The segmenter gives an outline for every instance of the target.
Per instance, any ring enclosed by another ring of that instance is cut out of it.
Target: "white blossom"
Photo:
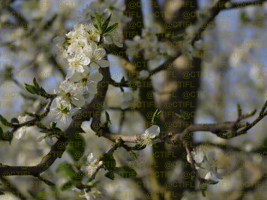
[[[81,107],[85,104],[85,100],[83,96],[83,92],[82,88],[79,87],[72,82],[66,80],[62,82],[61,82],[58,93],[57,93],[60,99],[65,100],[70,103],[71,103],[80,108]]]
[[[94,43],[90,43],[91,47],[90,51],[86,52],[88,53],[91,60],[91,62],[90,66],[94,69],[99,69],[101,67],[107,67],[109,66],[109,62],[110,61],[102,59],[106,56],[106,52],[105,49],[100,47],[101,48],[97,47],[98,46]]]
[[[102,80],[103,76],[102,74],[97,72],[95,73],[90,73],[89,69],[87,68],[84,73],[76,73],[69,79],[72,81],[77,82],[77,87],[83,88],[84,91],[89,93],[89,94],[93,95],[97,93],[97,83]]]
[[[139,77],[141,80],[144,80],[149,77],[149,72],[146,70],[142,70],[141,72],[140,70]]]
[[[56,120],[57,119],[61,120],[59,121],[65,124],[66,122],[71,120],[71,115],[75,113],[75,112],[79,110],[78,108],[74,108],[74,109],[71,108],[71,104],[67,101],[65,100],[61,97],[56,97],[58,98],[55,98],[51,105],[51,109],[50,109],[52,114],[56,116]]]
[[[19,139],[28,131],[26,130],[30,127],[24,126],[20,128],[14,133],[15,138]],[[30,120],[28,119],[31,118],[27,115],[23,116],[18,116],[18,120],[20,124],[24,123]]]
[[[125,40],[125,44],[126,44],[128,48],[127,47],[126,53],[130,56],[134,56],[138,54],[138,51],[139,53],[142,49],[143,50],[144,41],[142,40],[140,36],[136,36],[133,38],[133,42],[132,40]]]
[[[217,173],[217,162],[215,159],[215,153],[212,151],[211,151],[204,147],[198,146],[195,150],[191,152],[191,155],[195,163],[195,167],[198,171],[201,167],[201,169],[208,171],[208,172],[205,177],[205,179],[209,179],[214,180],[222,179],[222,177],[221,175]],[[191,163],[191,161],[188,153],[187,158],[188,162]]]
[[[150,128],[146,129],[146,130],[144,134],[145,139],[144,140],[143,144],[147,145],[148,146],[153,145],[155,143],[154,139],[159,135],[160,131],[160,127],[156,125],[152,125]]]
[[[89,176],[93,176],[92,175],[100,165],[104,164],[103,163],[102,161],[98,161],[98,159],[95,159],[93,162],[93,153],[90,153],[88,157],[87,158],[88,165],[86,167],[86,171]]]

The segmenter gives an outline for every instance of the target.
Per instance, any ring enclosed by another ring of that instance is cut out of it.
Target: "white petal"
[[[133,100],[133,96],[132,92],[125,92],[124,91],[123,96],[124,101],[129,101]]]
[[[94,69],[99,69],[101,67],[99,65],[94,62],[89,65]]]
[[[146,130],[146,132],[147,132],[158,135],[160,132],[160,127],[156,125],[152,125],[151,127]]]
[[[66,79],[67,79],[73,76],[75,72],[74,68],[69,68],[67,72]]]
[[[95,87],[93,86],[95,85],[89,84],[87,85],[88,91],[91,95],[93,95],[97,93],[97,88]]]
[[[92,130],[90,126],[91,123],[88,121],[84,121],[81,126],[82,129],[87,133],[91,132]]]
[[[124,101],[121,105],[121,108],[124,109],[128,108],[129,106],[129,102],[128,101]]]
[[[42,136],[38,138],[37,141],[40,142],[44,139],[44,136]]]
[[[90,153],[87,158],[87,160],[90,164],[92,161],[93,157],[93,153]]]
[[[207,180],[211,179],[212,175],[212,173],[210,172],[208,172],[205,177],[206,181]]]
[[[106,53],[105,49],[101,48],[99,48],[95,50],[94,53],[95,58],[98,60],[102,59],[106,54]]]
[[[91,74],[89,78],[90,80],[98,82],[102,80],[103,76],[101,73],[93,73],[95,74]]]
[[[112,42],[112,40],[110,36],[105,36],[104,39],[104,43],[109,44],[113,43]]]
[[[73,104],[78,107],[82,107],[85,103],[85,99],[83,98],[79,99],[72,99]]]
[[[81,64],[84,65],[88,65],[90,62],[90,58],[86,57],[83,57],[80,61]]]
[[[115,45],[120,48],[124,47],[123,46],[123,44],[119,42],[115,41],[114,40]]]
[[[104,68],[104,67],[108,67],[110,64],[108,60],[97,60],[96,63],[100,65],[100,66]]]
[[[53,145],[53,141],[52,138],[48,137],[47,138],[46,136],[45,141],[48,145]]]

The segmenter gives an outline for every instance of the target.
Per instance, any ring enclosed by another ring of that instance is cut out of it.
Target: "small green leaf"
[[[106,35],[110,33],[116,29],[118,25],[118,23],[116,23],[106,29],[105,33],[103,34]]]
[[[122,84],[123,84],[127,83],[125,80],[124,76],[123,76],[120,82]]]
[[[60,190],[61,188],[61,191],[65,191],[71,188],[74,184],[75,183],[71,180],[70,180],[66,182],[61,186]]]
[[[97,24],[98,29],[102,35],[103,32],[101,24],[102,24],[102,19],[100,15],[96,12],[94,12]]]
[[[35,85],[38,89],[39,87],[39,86],[36,80],[36,78],[33,79],[34,87]]]
[[[126,178],[135,177],[137,174],[135,170],[127,166],[122,166],[124,167],[118,167],[114,169],[114,172],[121,176],[121,177]]]
[[[109,170],[113,170],[116,166],[116,162],[112,154],[110,153],[105,153],[102,158],[103,163],[105,167]]]
[[[202,190],[202,193],[203,197],[206,197],[206,193],[205,190]]]
[[[93,24],[96,29],[98,30],[98,28],[97,24]],[[88,64],[88,66],[89,66],[89,65]]]
[[[110,15],[103,24],[102,27],[103,32],[105,33],[105,31],[107,28],[109,24],[111,17],[112,14],[110,14]]]
[[[39,90],[39,89],[34,86],[30,85],[29,85],[25,83],[25,89],[32,94],[38,94]]]
[[[56,127],[57,122],[52,122],[50,123],[50,127],[53,131]]]
[[[157,108],[155,112],[153,114],[151,122],[153,124],[155,124],[155,119],[159,117],[162,111]]]
[[[113,172],[107,172],[105,175],[105,177],[110,178],[108,179],[114,180],[115,176]]]
[[[51,27],[52,23],[53,24],[57,17],[57,14],[56,14],[48,21],[47,22],[44,26],[44,28],[45,30]]]
[[[141,144],[137,144],[131,149],[134,150],[141,150],[147,147],[146,146],[146,145]]]
[[[180,34],[178,35],[173,37],[172,40],[175,41],[181,41],[185,39],[184,35],[185,36],[184,34]]]
[[[208,182],[206,183],[213,185],[218,183],[219,181],[208,180]]]
[[[112,124],[110,118],[109,113],[106,111],[105,110],[106,121],[111,124]]]
[[[255,108],[253,111],[252,109],[249,113],[249,115],[253,116],[256,112],[257,110]]]
[[[12,118],[11,121],[11,123],[19,124],[19,122],[17,118]]]

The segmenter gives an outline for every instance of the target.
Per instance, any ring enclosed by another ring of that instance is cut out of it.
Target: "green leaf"
[[[110,178],[108,179],[114,180],[115,176],[113,172],[107,172],[105,175],[105,177]]]
[[[200,184],[200,189],[202,192],[203,197],[207,196],[206,195],[206,191],[205,193],[206,189],[207,191],[208,185],[206,181],[201,183]]]
[[[213,185],[218,183],[219,181],[208,180],[208,182],[206,183]]]
[[[4,192],[0,190],[0,195],[4,195],[5,193]]]
[[[57,122],[52,122],[50,123],[50,127],[53,131],[56,127]]]
[[[116,162],[112,154],[110,153],[105,153],[102,158],[103,163],[105,167],[109,170],[113,170],[116,166]]]
[[[109,24],[111,17],[112,14],[110,14],[110,15],[103,24],[102,27],[103,33],[105,33],[105,31],[107,28]]]
[[[30,85],[29,85],[25,83],[25,89],[32,94],[37,94],[39,90],[39,89],[34,86]]]
[[[73,180],[75,179],[75,175],[76,173],[71,164],[66,161],[61,163],[60,163],[57,168],[56,171],[56,173],[63,172],[70,178]]]
[[[123,76],[120,82],[122,84],[123,84],[127,83],[125,80],[124,76]]]
[[[51,27],[52,23],[53,24],[57,17],[57,14],[55,14],[44,26],[44,28],[45,30]]]
[[[8,126],[9,122],[1,115],[0,116],[0,120],[2,123],[3,124],[7,126]]]
[[[33,79],[34,87],[35,85],[38,89],[39,87],[39,86],[36,80],[36,78]]]
[[[96,12],[94,12],[97,24],[98,29],[102,35],[103,32],[101,24],[102,24],[102,19],[100,15]]]
[[[97,24],[93,24],[96,29],[98,30],[98,28]]]
[[[79,161],[80,159],[84,154],[85,149],[86,145],[86,143],[83,136],[78,132],[76,132],[72,134],[71,133],[70,142],[66,150],[70,155],[74,161]]]
[[[202,190],[202,193],[203,197],[206,197],[206,193],[205,190]]]
[[[107,122],[111,124],[112,124],[110,118],[109,113],[106,111],[105,110],[106,120]]]
[[[17,118],[12,118],[11,121],[11,123],[19,124],[19,122]]]
[[[146,145],[141,144],[137,144],[131,149],[136,150],[141,150],[147,147],[146,146]]]
[[[118,23],[116,23],[106,29],[105,33],[103,34],[106,35],[110,33],[116,29],[118,25]]]
[[[151,122],[153,124],[155,124],[155,119],[157,119],[160,115],[162,111],[158,109],[156,109],[156,110],[153,114]]]
[[[181,41],[185,39],[185,35],[184,34],[180,34],[178,35],[173,37],[172,40],[175,41]]]
[[[121,176],[122,177],[126,178],[135,177],[137,174],[135,170],[127,166],[122,166],[124,167],[118,167],[114,169],[114,172]]]
[[[75,183],[71,180],[70,180],[66,182],[61,186],[60,190],[61,188],[61,191],[65,191],[70,189],[74,184]]]

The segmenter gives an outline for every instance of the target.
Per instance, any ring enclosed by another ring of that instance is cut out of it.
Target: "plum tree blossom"
[[[145,138],[143,144],[149,146],[153,145],[155,142],[155,138],[159,135],[160,131],[160,127],[156,125],[152,125],[152,126],[145,130],[144,136]]]
[[[24,127],[26,126],[19,128],[14,134],[17,139],[20,139],[27,131],[28,128],[29,130],[29,127]],[[23,123],[24,123],[30,119],[31,117],[27,115],[23,116],[18,116],[18,120],[20,124]]]
[[[215,180],[222,179],[222,177],[221,175],[217,173],[217,162],[215,158],[215,153],[211,151],[206,148],[199,146],[195,149],[195,150],[191,152],[192,157],[195,162],[195,167],[197,170],[202,169],[208,171],[208,172],[205,177],[205,179],[210,180],[208,179]],[[188,162],[192,164],[190,159],[189,154],[187,154],[187,158]]]

